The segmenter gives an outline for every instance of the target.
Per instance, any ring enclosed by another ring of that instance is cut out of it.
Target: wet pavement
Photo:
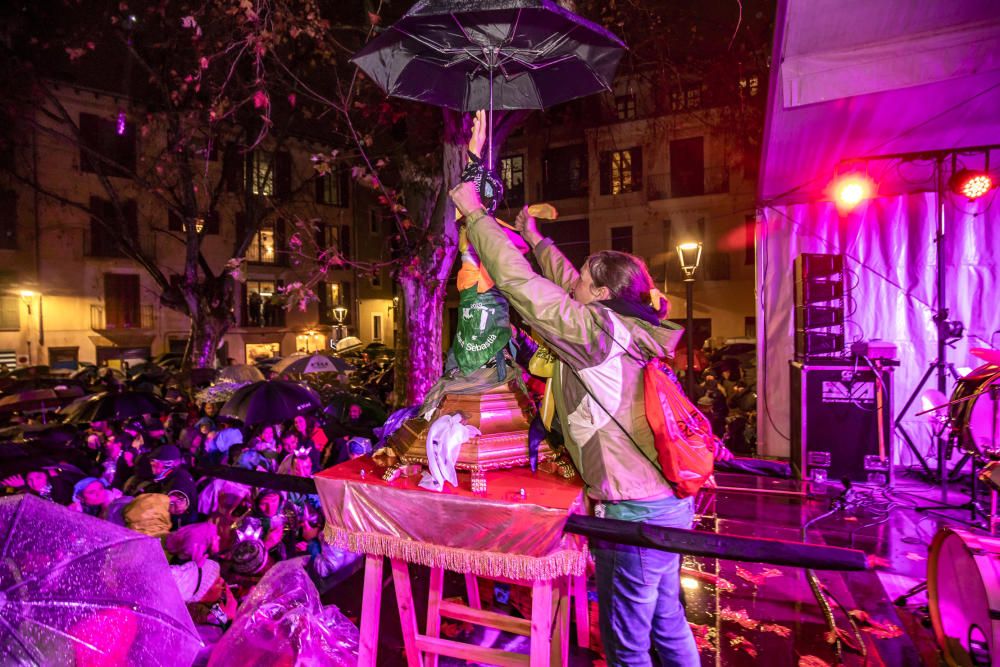
[[[848,508],[813,524],[807,533],[807,542],[859,549],[874,557],[874,568],[864,572],[816,572],[818,581],[832,601],[832,612],[840,631],[843,665],[939,665],[940,658],[927,617],[927,593],[916,594],[899,607],[893,601],[926,579],[928,547],[939,526],[968,518],[968,512],[951,511],[939,514],[916,511],[917,506],[942,499],[939,490],[907,475],[899,475],[892,488],[857,485],[852,491]],[[751,665],[821,667],[839,662],[821,609],[803,569],[724,560],[686,557],[683,578],[688,619],[694,629],[704,665]],[[807,489],[794,482],[756,478],[745,475],[719,475],[719,489],[699,496],[700,528],[724,534],[801,541],[803,524],[827,512],[842,489],[838,483]],[[385,579],[378,663],[385,666],[406,665],[391,578]],[[527,639],[444,621],[443,634],[461,640],[527,653]],[[325,596],[354,619],[360,615],[362,578],[359,572]],[[428,581],[426,568],[411,567],[418,618],[424,618]],[[570,665],[604,664],[599,653],[573,645]],[[465,582],[459,575],[446,577],[445,596],[463,596]],[[514,613],[528,601],[524,593],[515,590],[502,610]],[[956,487],[947,498],[957,505],[969,499]],[[856,634],[846,619],[849,612],[858,621]],[[440,665],[460,664],[443,657]],[[576,626],[570,631],[575,645]]]

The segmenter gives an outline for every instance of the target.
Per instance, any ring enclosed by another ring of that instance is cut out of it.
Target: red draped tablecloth
[[[314,478],[326,516],[326,538],[335,546],[357,552],[487,577],[539,580],[584,573],[587,557],[584,539],[562,533],[568,515],[587,511],[582,481],[577,477],[567,480],[556,474],[519,469],[487,472],[487,494],[472,493],[469,473],[458,472],[459,488],[447,485],[441,493],[419,488],[419,476],[400,478],[390,483],[380,479],[384,470],[367,457],[350,461],[318,473]]]

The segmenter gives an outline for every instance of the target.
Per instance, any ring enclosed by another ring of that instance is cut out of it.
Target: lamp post
[[[337,306],[332,311],[334,317],[337,323],[338,333],[338,341],[344,337],[344,328],[343,323],[348,313],[348,309],[343,306]]]
[[[29,366],[33,363],[32,355],[30,334],[32,311],[32,303],[35,296],[39,298],[39,321],[38,344],[38,354],[41,355],[41,349],[44,344],[44,328],[42,308],[42,295],[31,290],[25,290],[20,291],[20,296],[27,309],[27,314],[29,318],[28,329],[29,336],[27,341],[28,361]]]
[[[694,347],[693,324],[693,289],[695,278],[695,273],[700,264],[702,253],[702,242],[685,242],[676,247],[680,265],[683,271],[686,290],[686,312],[687,320],[686,327],[687,355],[686,388],[689,398],[694,399]]]

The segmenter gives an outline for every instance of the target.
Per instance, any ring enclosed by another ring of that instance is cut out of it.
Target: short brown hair
[[[648,305],[652,305],[651,293],[656,287],[643,260],[631,254],[610,250],[602,250],[589,256],[584,264],[589,270],[595,287],[607,287],[613,297]],[[658,314],[661,319],[667,316],[670,306],[665,298],[660,301]]]

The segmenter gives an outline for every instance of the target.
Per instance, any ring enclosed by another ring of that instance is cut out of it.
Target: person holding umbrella
[[[656,290],[643,261],[626,253],[603,251],[589,257],[578,272],[548,239],[543,238],[525,207],[514,224],[532,249],[544,275],[536,274],[492,216],[486,213],[474,183],[460,183],[449,194],[468,225],[468,237],[501,292],[558,358],[556,403],[568,452],[597,505],[598,516],[690,529],[694,517],[693,498],[679,498],[657,465],[653,434],[645,420],[632,418],[643,413],[643,369],[648,358],[670,356],[679,336],[660,325],[669,305]],[[601,629],[609,665],[650,665],[650,645],[656,648],[661,664],[691,666],[701,663],[681,602],[679,554],[608,543],[594,544]],[[480,110],[475,118],[474,137],[484,137],[485,116]]]
[[[165,494],[171,499],[170,508],[175,528],[188,523],[195,517],[197,490],[192,475],[183,464],[180,450],[174,445],[159,446],[150,456],[150,463],[153,474],[153,482],[145,488],[145,492]]]

